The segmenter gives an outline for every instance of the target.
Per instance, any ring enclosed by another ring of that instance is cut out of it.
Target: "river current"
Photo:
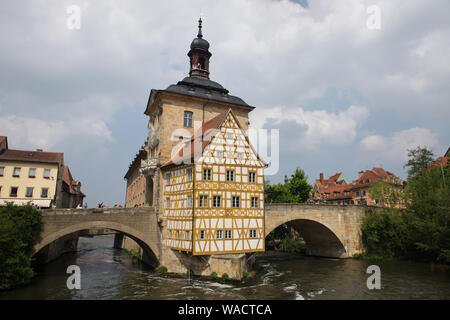
[[[113,235],[88,238],[80,237],[77,252],[65,254],[56,260],[37,269],[37,275],[30,285],[0,294],[0,299],[190,299],[280,299],[293,300],[316,299],[450,299],[450,270],[442,266],[401,261],[390,261],[376,262],[348,259],[331,259],[269,253],[256,257],[255,276],[242,282],[227,282],[196,278],[192,279],[171,277],[158,274],[149,267],[133,259],[124,251],[112,248]],[[69,275],[65,271],[69,265],[79,265],[81,272],[81,290],[68,290],[66,282]],[[381,289],[368,290],[366,282],[370,274],[366,273],[368,265],[379,265],[381,272]]]

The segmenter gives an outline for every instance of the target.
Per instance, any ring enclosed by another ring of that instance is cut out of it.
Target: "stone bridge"
[[[96,228],[109,229],[119,232],[119,236],[124,235],[128,236],[140,245],[144,253],[144,260],[152,265],[156,265],[161,253],[160,229],[158,226],[157,219],[154,208],[150,207],[146,208],[123,208],[67,209],[47,210],[43,212],[43,218],[44,226],[41,236],[40,242],[35,245],[32,254],[32,256],[44,249],[46,257],[41,258],[42,261],[46,261],[51,260],[66,251],[70,251],[74,249],[72,244],[78,237],[80,231]]]
[[[354,256],[352,255],[363,253],[364,249],[361,239],[361,227],[362,220],[369,208],[376,209],[367,206],[345,205],[286,204],[266,204],[265,211],[265,234],[266,236],[277,227],[285,223],[295,229],[302,236],[306,243],[307,247],[307,254],[318,256],[346,258]]]
[[[121,247],[121,236],[125,235],[134,240],[143,250],[143,260],[153,266],[164,265],[174,272],[182,272],[188,269],[198,269],[201,274],[208,272],[213,258],[195,257],[168,249],[163,245],[162,236],[163,224],[158,223],[157,216],[153,207],[141,208],[62,209],[44,211],[43,216],[44,226],[40,242],[35,245],[32,255],[44,252],[49,257],[53,258],[65,251],[76,250],[76,240],[80,231],[95,228],[109,229],[117,231],[115,242],[115,247]],[[265,210],[265,232],[266,236],[277,227],[284,224],[294,228],[304,239],[307,245],[307,254],[319,256],[346,258],[364,251],[362,244],[360,227],[362,219],[369,208],[364,206],[354,206],[294,204],[267,204]]]

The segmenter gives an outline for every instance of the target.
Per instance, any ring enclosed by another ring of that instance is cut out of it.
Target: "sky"
[[[299,167],[305,170],[312,184],[322,171],[326,177],[340,171],[353,181],[359,171],[381,166],[404,179],[407,150],[419,145],[428,147],[438,156],[442,156],[450,145],[450,23],[448,19],[449,0],[347,0],[343,1],[307,0],[186,0],[150,1],[77,0],[15,1],[0,0],[0,135],[8,135],[9,148],[62,152],[74,178],[81,181],[88,206],[95,206],[100,202],[111,205],[124,203],[126,183],[124,176],[137,151],[147,138],[147,117],[144,112],[151,88],[163,89],[188,75],[189,65],[187,54],[191,42],[197,33],[197,19],[202,16],[204,37],[211,45],[210,77],[255,108],[250,115],[251,129],[279,129],[279,171],[265,178],[275,184]],[[80,28],[68,28],[73,12],[66,11],[72,4],[80,8]],[[378,14],[368,8],[374,6],[379,9]]]

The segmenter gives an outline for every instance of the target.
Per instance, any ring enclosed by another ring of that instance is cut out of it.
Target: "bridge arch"
[[[287,224],[294,227],[300,234],[304,238],[307,245],[307,253],[318,256],[345,258],[352,257],[356,254],[360,254],[365,252],[361,236],[361,226],[363,218],[366,214],[367,208],[363,206],[347,205],[336,205],[296,204],[291,203],[287,204],[265,204],[265,234],[266,236],[277,227],[283,224]]]
[[[34,247],[31,256],[36,255],[41,250],[50,244],[65,236],[72,234],[79,231],[95,228],[101,228],[114,230],[124,234],[132,239],[137,243],[138,243],[143,250],[145,255],[144,260],[147,262],[155,262],[153,264],[157,265],[159,260],[157,256],[157,247],[153,243],[146,241],[146,237],[142,232],[131,227],[120,223],[109,221],[89,221],[71,225],[45,235]]]
[[[293,227],[300,235],[304,240],[306,244],[306,254],[308,255],[328,257],[341,257],[346,255],[346,250],[343,243],[333,231],[323,223],[308,219],[292,219],[294,220],[287,221],[275,226],[270,230],[266,230],[266,236],[278,227],[285,224],[289,227]]]

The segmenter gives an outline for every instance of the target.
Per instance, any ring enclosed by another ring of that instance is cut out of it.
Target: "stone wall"
[[[297,226],[298,230],[302,236],[309,236],[311,241],[305,240],[309,248],[307,248],[311,254],[343,258],[347,258],[365,252],[362,242],[361,235],[361,226],[363,217],[366,215],[367,207],[363,206],[345,205],[320,205],[298,204],[267,204],[265,210],[265,232],[266,236],[277,227],[282,224],[292,222],[293,226]],[[340,250],[339,243],[344,248],[344,252]],[[302,235],[302,227],[304,231]]]

